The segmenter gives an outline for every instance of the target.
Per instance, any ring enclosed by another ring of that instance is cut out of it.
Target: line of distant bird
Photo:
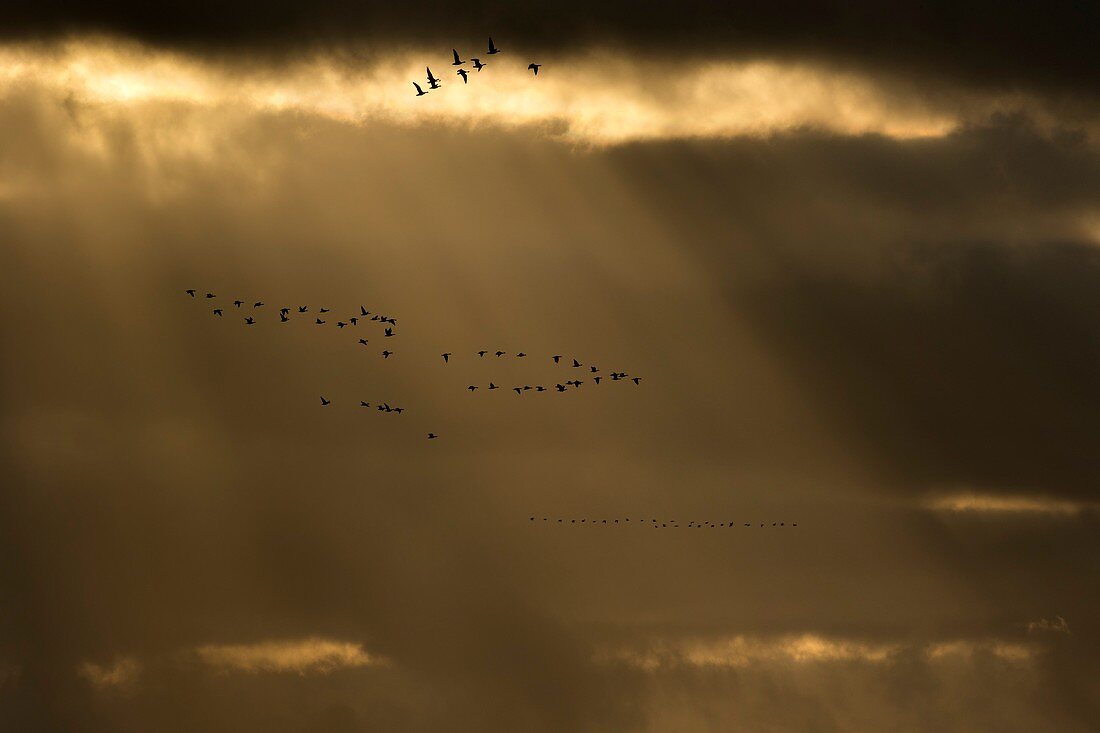
[[[708,521],[691,521],[685,525],[674,519],[666,520],[651,519],[647,520],[643,518],[633,522],[631,526],[648,526],[656,528],[734,528],[738,524],[732,521],[728,522],[715,523]],[[542,517],[541,521],[547,523],[601,525],[625,525],[632,522],[629,518],[619,519],[594,519],[558,518]],[[771,522],[770,526],[778,528],[789,526],[784,522]],[[756,523],[744,522],[739,526],[746,527],[753,527]],[[767,526],[766,522],[758,523],[758,528],[763,528]],[[528,521],[536,523],[537,517],[531,516]],[[790,523],[790,527],[797,527],[798,523]]]
[[[575,379],[553,385],[558,392],[565,392],[568,386],[579,388],[585,381]],[[525,385],[511,388],[519,395],[533,389],[537,392],[550,391],[542,385]],[[599,385],[605,377],[598,375],[600,369],[595,365],[588,365],[594,384]],[[611,381],[618,381],[626,379],[631,375],[625,372],[613,372],[608,375]],[[450,363],[453,352],[446,352],[440,355],[445,363]],[[585,365],[575,358],[572,358],[572,368],[583,368]],[[549,357],[556,364],[560,364],[564,356],[559,354]],[[487,349],[475,352],[479,358],[483,358],[490,353]],[[629,378],[635,385],[639,385],[642,378],[637,376]],[[487,386],[487,390],[495,390],[500,387],[491,381]],[[498,358],[508,355],[503,351],[499,350],[492,353]],[[469,385],[466,389],[472,393],[478,389],[479,385]],[[524,352],[517,352],[514,357],[525,359],[528,355]]]
[[[548,388],[542,385],[526,385],[522,386],[516,386],[511,389],[521,396],[524,392],[533,390],[536,392],[550,392]],[[554,389],[559,393],[567,391],[567,387],[571,386],[578,389],[584,382],[584,380],[567,380],[564,384],[558,383],[553,385]],[[493,382],[490,382],[487,386],[487,390],[495,390],[501,388]],[[467,391],[473,392],[480,388],[478,385],[467,385]],[[617,372],[611,376],[613,381],[618,381],[622,378]],[[632,381],[637,385],[642,378],[636,376]],[[601,377],[595,377],[594,382],[598,385],[601,381]]]
[[[402,414],[406,408],[402,407],[392,407],[386,402],[375,403],[376,409],[380,412]],[[328,406],[332,404],[332,401],[323,396],[320,396],[320,401],[322,406]],[[360,400],[358,405],[362,408],[370,408],[372,403]]]
[[[441,85],[441,80],[432,74],[430,67],[426,67],[426,77],[429,90],[439,89]],[[452,48],[453,59],[452,66],[461,67],[466,63],[461,57],[457,49]],[[494,55],[500,53],[500,49],[495,46],[492,37],[488,37],[487,55]],[[479,73],[486,65],[478,57],[470,58],[473,68]],[[464,68],[458,68],[455,73],[463,79],[464,84],[468,84],[469,72]],[[415,89],[417,97],[428,94],[417,82],[412,82]],[[542,64],[532,63],[527,67],[536,77]]]

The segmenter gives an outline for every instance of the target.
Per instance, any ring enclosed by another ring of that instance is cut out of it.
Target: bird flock
[[[426,66],[426,79],[428,87],[428,91],[424,90],[418,82],[411,82],[416,91],[415,96],[419,97],[427,95],[429,91],[440,89],[443,81],[432,73],[430,66]],[[453,47],[452,52],[453,60],[451,66],[458,67],[455,74],[462,79],[464,85],[469,83],[470,73],[465,67],[466,61],[462,59],[458,50]],[[479,74],[489,63],[483,62],[480,57],[473,57],[469,59],[475,74]],[[486,55],[493,56],[502,52],[494,44],[492,37],[489,37]],[[527,68],[537,77],[542,64],[531,62]]]
[[[346,328],[354,331],[358,346],[369,346],[370,338],[359,336],[361,324],[377,324],[382,330],[382,339],[396,337],[397,318],[368,310],[363,304],[349,316],[331,315],[334,311],[326,306],[319,306],[312,312],[309,305],[285,306],[270,310],[262,300],[253,301],[250,307],[238,297],[224,307],[217,305],[211,309],[215,318],[226,318],[226,310],[242,319],[246,327],[255,326],[262,315],[277,313],[279,325],[297,321],[315,326],[327,326],[341,332]],[[605,373],[597,365],[583,362],[578,358],[553,353],[544,357],[555,365],[578,376],[548,385],[538,384],[522,384],[510,388],[518,397],[530,392],[560,393],[578,390],[590,381],[595,387],[607,382],[629,382],[639,387],[643,378],[624,371],[612,370]],[[628,517],[603,519],[543,516],[540,521],[548,525],[619,526],[649,527],[659,529],[766,528],[770,526],[766,522],[720,522],[691,520],[685,523],[675,519],[637,518],[633,521]],[[440,353],[443,365],[451,365],[464,358],[473,363],[487,362],[495,364],[500,360],[526,360],[533,359],[525,351],[511,352],[500,350],[481,349],[460,354],[451,351]],[[408,408],[385,401],[357,399],[348,402],[353,405],[358,401],[358,409],[400,417]],[[322,394],[319,398],[321,408],[332,407],[334,400]],[[771,528],[797,527],[798,523],[770,522]],[[197,289],[189,288],[183,292],[193,300],[199,300]],[[202,300],[219,302],[216,293],[206,292]],[[487,392],[503,388],[490,380],[485,387]],[[395,354],[387,348],[380,352],[384,360]],[[474,394],[482,385],[470,384],[465,389]],[[426,434],[427,440],[437,440],[440,436],[433,431]],[[531,515],[528,522],[535,523],[539,518]],[[269,316],[266,320],[274,322],[274,316]]]
[[[577,359],[571,357],[572,369],[582,369],[581,373],[590,375],[592,383],[597,386],[606,380],[617,382],[628,380],[639,386],[642,378],[637,376],[632,377],[626,372],[611,371],[604,378],[599,367],[593,364],[584,364]],[[533,385],[527,384],[514,386],[510,389],[520,396],[529,391],[537,393],[546,392],[566,392],[570,388],[579,389],[587,380],[573,378],[547,386],[540,384]],[[491,353],[497,359],[508,356],[507,352],[499,350],[492,352],[483,349],[476,352],[477,357],[483,359]],[[562,365],[564,356],[558,354],[548,357],[556,364]],[[453,353],[448,352],[440,354],[445,364],[450,364]],[[500,386],[491,381],[484,387],[489,391],[500,389]],[[482,385],[470,384],[465,388],[471,393],[477,391]],[[528,358],[526,352],[516,352],[513,358]]]
[[[295,320],[307,323],[311,321],[314,326],[332,326],[338,329],[356,328],[362,323],[376,323],[383,328],[382,339],[396,336],[397,319],[380,313],[375,313],[361,305],[358,311],[347,317],[331,316],[332,309],[324,306],[318,307],[314,316],[308,305],[282,306],[277,311],[279,322],[285,324]],[[243,319],[244,326],[255,326],[258,322],[259,309],[267,305],[262,301],[255,301]],[[242,309],[248,304],[238,298],[231,302],[238,313],[245,313]],[[225,318],[225,307],[213,307],[212,315],[219,318]],[[203,300],[216,300],[218,295],[206,291]],[[358,345],[369,346],[370,338],[358,337]],[[197,299],[197,290],[192,288],[184,292],[193,299]],[[395,352],[385,349],[380,352],[383,358],[387,358]]]
[[[660,520],[653,518],[647,519],[641,518],[631,522],[630,518],[593,519],[583,518],[553,518],[543,516],[540,521],[549,524],[578,524],[588,526],[639,526],[647,526],[660,529],[665,528],[677,529],[682,528],[695,529],[712,528],[734,528],[738,526],[745,528],[768,528],[768,523],[743,522],[739,524],[733,521],[725,522],[697,521],[693,520],[685,524],[675,519]],[[798,527],[798,523],[770,522],[770,528]],[[528,520],[535,523],[538,518],[532,515]]]
[[[370,348],[371,338],[359,335],[362,331],[362,325],[374,325],[381,329],[381,337],[375,331],[373,338],[389,339],[396,336],[397,318],[370,310],[362,305],[348,316],[332,315],[334,311],[325,305],[312,310],[309,305],[285,306],[270,310],[262,300],[253,301],[251,306],[239,297],[223,308],[215,292],[205,292],[202,301],[214,301],[212,315],[219,319],[227,318],[227,312],[242,320],[245,327],[254,327],[263,319],[273,322],[276,313],[280,327],[293,321],[316,327],[336,328],[339,333],[348,328],[354,333],[358,346]],[[550,384],[521,384],[510,388],[518,397],[528,393],[561,393],[578,390],[589,381],[598,387],[603,381],[620,382],[631,382],[638,387],[643,379],[623,371],[610,371],[605,376],[597,365],[583,363],[577,358],[555,354],[545,357],[554,364],[572,370],[578,370],[575,377]],[[408,408],[392,404],[388,401],[368,400],[357,397],[349,403],[358,402],[359,409],[369,409],[383,414],[402,415]],[[528,353],[522,351],[511,353],[501,350],[483,349],[466,354],[471,361],[487,359],[491,362],[504,358],[529,359]],[[455,352],[445,352],[440,355],[444,365],[454,364]],[[335,401],[326,395],[319,395],[321,408],[331,407]],[[188,288],[183,292],[193,300],[199,300],[198,289]],[[378,352],[385,361],[396,353],[387,347]],[[503,388],[492,380],[484,385],[487,392]],[[464,389],[471,393],[476,392],[482,385],[470,384]],[[433,440],[438,439],[438,434],[429,431],[426,439]]]

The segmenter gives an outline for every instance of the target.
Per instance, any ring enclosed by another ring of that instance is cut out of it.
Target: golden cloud
[[[966,659],[982,653],[991,655],[1003,661],[1016,663],[1030,661],[1039,650],[1034,645],[995,639],[955,640],[919,645],[897,641],[871,641],[833,637],[810,633],[770,637],[759,637],[740,635],[706,639],[659,640],[644,648],[608,648],[600,650],[595,656],[596,661],[602,663],[621,663],[650,672],[682,666],[704,668],[743,668],[759,665],[791,665],[800,666],[831,663],[890,664],[902,653],[916,651],[932,662]]]
[[[126,692],[132,691],[142,671],[142,666],[136,658],[130,657],[119,657],[112,665],[102,666],[86,660],[77,667],[77,674],[85,679],[95,688],[102,691],[115,690]]]
[[[424,51],[405,49],[385,54],[378,52],[355,61],[323,54],[276,66],[214,61],[106,38],[85,38],[52,45],[14,44],[0,47],[0,96],[28,84],[44,86],[66,99],[122,107],[158,102],[263,112],[293,112],[353,123],[375,119],[398,124],[433,124],[531,129],[578,144],[605,145],[656,139],[761,136],[807,127],[841,135],[875,134],[901,139],[946,135],[970,119],[1037,104],[1020,94],[938,93],[896,80],[791,61],[717,59],[671,66],[660,59],[642,59],[605,51],[577,53],[548,61],[536,79],[517,58],[493,60],[466,85],[453,76],[448,62]],[[411,82],[420,82],[435,57],[437,75],[443,75],[443,87],[417,98]]]
[[[1007,513],[1061,515],[1074,515],[1086,510],[1089,506],[1082,503],[1054,498],[1019,495],[994,495],[963,492],[937,496],[927,501],[926,505],[933,511],[959,513],[969,512],[984,513]]]
[[[253,673],[264,672],[293,672],[300,675],[313,674],[328,674],[339,669],[373,666],[384,666],[387,662],[380,657],[367,653],[360,644],[313,637],[297,640],[267,641],[253,644],[205,645],[198,647],[194,652],[203,663],[220,669]]]

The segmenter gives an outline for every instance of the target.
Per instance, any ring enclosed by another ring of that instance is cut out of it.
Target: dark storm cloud
[[[206,3],[175,0],[166,3],[56,2],[17,0],[6,5],[2,32],[9,38],[77,31],[116,32],[156,43],[254,51],[361,42],[397,44],[416,41],[439,43],[444,48],[480,43],[491,33],[504,48],[520,46],[543,53],[585,45],[627,45],[644,54],[674,58],[698,53],[829,58],[862,66],[919,72],[1007,89],[1020,85],[1094,93],[1100,60],[1093,32],[1100,19],[1096,5],[1065,0],[1053,3],[855,2],[810,2],[787,0],[763,3],[663,2],[468,3],[316,2],[263,3],[253,2]]]

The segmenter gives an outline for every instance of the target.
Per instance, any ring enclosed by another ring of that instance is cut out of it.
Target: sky
[[[830,3],[464,4],[15,2],[0,30],[0,729],[27,731],[129,732],[740,731],[1093,731],[1100,725],[1100,491],[1100,92],[1095,9],[1085,4]],[[362,308],[397,319],[391,339],[375,321],[335,328]],[[452,47],[467,61],[468,85],[453,73]],[[416,97],[428,66],[443,86]]]

